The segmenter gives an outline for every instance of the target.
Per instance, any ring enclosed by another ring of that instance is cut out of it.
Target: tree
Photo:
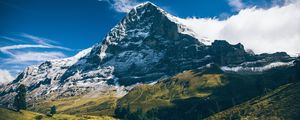
[[[26,101],[26,86],[22,84],[17,88],[17,91],[16,89],[17,94],[14,99],[14,103],[13,104],[17,111],[21,111],[19,110],[23,109],[25,110],[26,108],[26,104],[27,106]]]
[[[50,113],[52,115],[56,114],[56,106],[54,104],[51,108]]]

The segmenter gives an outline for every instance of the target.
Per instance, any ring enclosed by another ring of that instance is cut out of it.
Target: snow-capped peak
[[[150,2],[146,2],[136,6],[113,28],[109,32],[100,43],[95,45],[91,48],[83,50],[73,57],[46,61],[40,65],[29,67],[12,83],[0,90],[5,95],[0,102],[9,100],[13,93],[13,89],[20,84],[25,84],[29,89],[29,97],[35,99],[39,99],[54,95],[49,93],[55,93],[54,97],[65,96],[72,96],[100,90],[101,91],[115,90],[123,95],[124,86],[130,86],[139,83],[147,83],[152,82],[164,77],[173,75],[181,71],[195,69],[210,63],[215,63],[224,65],[239,64],[243,62],[248,62],[246,58],[250,57],[254,60],[260,60],[266,56],[258,56],[248,55],[240,45],[231,45],[225,42],[219,42],[220,44],[213,44],[209,46],[202,44],[211,42],[206,38],[196,34],[180,18],[173,16]],[[274,62],[278,61],[275,58]]]
[[[149,1],[148,1],[141,3],[135,6],[134,8],[140,8],[145,6],[150,5],[157,7],[155,4]]]
[[[199,41],[199,42],[203,43],[207,45],[212,45],[210,44],[214,41],[213,40],[201,34],[202,33],[194,32],[198,29],[200,29],[195,26],[191,26],[189,22],[186,20],[182,18],[178,17],[172,15],[166,11],[162,9],[153,3],[152,3],[148,1],[143,3],[142,3],[134,7],[131,11],[137,11],[137,9],[147,9],[149,7],[155,8],[159,12],[165,16],[171,21],[177,24],[178,25],[178,29],[180,33],[189,35],[194,37],[198,39]],[[198,28],[197,29],[193,29],[196,28]],[[145,13],[144,11],[143,13]]]

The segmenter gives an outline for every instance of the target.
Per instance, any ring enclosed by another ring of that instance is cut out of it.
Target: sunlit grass
[[[221,86],[227,83],[221,80],[222,74],[208,74],[202,75],[193,71],[186,71],[181,73],[180,73],[169,79],[161,81],[154,85],[140,85],[135,88],[130,92],[126,96],[119,100],[119,102],[122,106],[126,107],[129,102],[132,111],[134,111],[138,108],[142,108],[144,112],[152,109],[160,107],[169,107],[173,106],[172,101],[178,99],[187,99],[193,97],[200,97],[198,98],[210,96],[212,91],[208,90],[204,90],[202,91],[198,88],[212,88]]]
[[[80,115],[74,115],[60,114],[56,114],[51,117],[44,114],[34,112],[23,110],[22,110],[19,112],[14,111],[2,108],[0,108],[0,120],[35,120],[39,119],[46,120],[114,120],[116,119],[108,116],[98,116]]]
[[[113,115],[114,113],[114,109],[116,105],[116,102],[117,98],[112,94],[109,93],[107,94],[96,97],[90,97],[80,96],[65,98],[59,99],[55,99],[44,101],[36,102],[30,110],[46,113],[49,111],[50,107],[54,105],[57,107],[57,111],[58,113],[84,115],[98,115],[96,116],[103,115]]]

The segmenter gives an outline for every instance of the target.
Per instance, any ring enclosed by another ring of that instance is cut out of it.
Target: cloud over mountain
[[[115,10],[117,12],[125,13],[129,12],[132,8],[138,4],[140,4],[135,1],[136,0],[99,0],[97,1],[104,2],[108,2],[111,6],[111,8]]]
[[[9,82],[13,80],[14,78],[9,72],[9,71],[1,69],[0,70],[0,84],[4,84]]]
[[[244,44],[246,48],[254,50],[254,52],[259,53],[267,52],[269,53],[281,51],[285,51],[292,55],[297,55],[300,51],[299,45],[300,43],[300,2],[298,1],[286,2],[284,6],[279,6],[277,5],[267,9],[253,7],[240,10],[237,14],[232,16],[227,19],[223,20],[212,18],[193,18],[181,19],[181,22],[193,29],[197,34],[199,38],[207,38],[212,40],[219,39],[224,39],[232,43],[240,43]]]

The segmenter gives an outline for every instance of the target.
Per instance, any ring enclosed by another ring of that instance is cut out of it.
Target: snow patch
[[[285,66],[293,66],[294,64],[293,62],[295,61],[290,61],[292,62],[274,62],[264,66],[260,67],[244,67],[240,66],[232,67],[224,66],[220,68],[224,71],[237,72],[245,71],[256,72],[261,72],[269,70],[273,68]]]

